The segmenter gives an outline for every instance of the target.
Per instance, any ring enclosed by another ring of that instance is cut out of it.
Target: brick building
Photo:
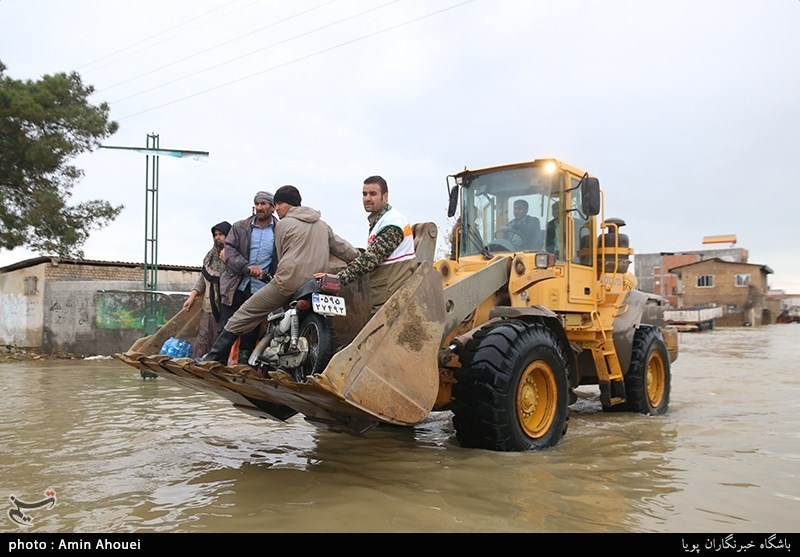
[[[741,248],[730,248],[728,249],[714,249],[678,252],[667,252],[644,254],[635,254],[634,259],[634,272],[637,278],[639,287],[642,291],[658,294],[666,298],[672,307],[677,308],[684,307],[679,300],[679,276],[669,270],[674,268],[707,259],[716,258],[726,261],[742,263],[748,263],[748,250]]]
[[[715,306],[724,308],[723,315],[715,321],[718,326],[755,326],[774,323],[780,304],[769,297],[768,276],[772,271],[768,266],[723,260],[719,258],[712,258],[668,268],[668,272],[678,277],[677,291],[675,295],[677,299],[677,307],[704,307]]]

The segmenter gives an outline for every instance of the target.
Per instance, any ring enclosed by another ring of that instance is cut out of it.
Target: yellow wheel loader
[[[554,158],[459,172],[447,178],[448,217],[458,217],[449,238],[450,257],[434,261],[439,230],[432,222],[413,225],[419,268],[373,317],[369,315],[368,276],[341,289],[338,313],[328,317],[337,344],[324,370],[301,378],[279,368],[266,370],[250,365],[228,365],[158,355],[158,348],[170,336],[191,341],[196,333],[197,312],[182,312],[151,336],[142,338],[118,358],[130,365],[192,388],[224,396],[240,410],[260,417],[285,420],[299,413],[318,426],[363,436],[379,423],[413,427],[434,411],[451,411],[456,437],[461,446],[501,451],[539,450],[556,445],[566,432],[570,406],[578,399],[574,390],[583,385],[598,385],[603,411],[624,411],[658,415],[668,412],[672,364],[678,356],[677,330],[663,324],[664,299],[640,291],[629,268],[632,251],[621,219],[605,218],[598,178]],[[311,354],[292,353],[292,363],[316,355],[313,338],[297,343]],[[331,261],[333,271],[342,262]]]

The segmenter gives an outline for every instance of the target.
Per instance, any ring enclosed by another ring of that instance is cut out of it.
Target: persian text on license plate
[[[316,313],[324,315],[338,315],[342,316],[346,315],[346,303],[344,298],[342,297],[319,293],[312,293],[312,301],[313,309]]]

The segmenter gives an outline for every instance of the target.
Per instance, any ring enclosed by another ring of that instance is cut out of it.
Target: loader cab
[[[594,256],[592,245],[594,221],[592,217],[599,213],[600,196],[598,181],[584,174],[572,173],[556,161],[547,160],[475,171],[466,171],[450,177],[455,183],[449,188],[450,198],[449,216],[454,216],[460,192],[460,216],[455,238],[458,256],[516,252],[547,252],[554,255],[556,261],[570,261],[591,266]]]
[[[542,168],[523,166],[492,169],[474,174],[462,173],[455,177],[461,196],[461,215],[457,241],[459,256],[478,255],[487,253],[530,252],[543,251],[545,242],[545,230],[554,189],[558,189],[559,175],[546,172]]]

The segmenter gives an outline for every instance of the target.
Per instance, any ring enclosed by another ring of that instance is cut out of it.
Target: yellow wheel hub
[[[542,360],[531,363],[523,372],[517,391],[516,400],[516,410],[519,422],[527,435],[534,438],[539,438],[546,434],[552,426],[556,412],[557,402],[557,385],[552,368]]]
[[[652,408],[657,408],[662,402],[665,395],[666,383],[666,379],[665,364],[661,356],[658,352],[653,352],[647,363],[646,374],[646,389],[648,401]]]

